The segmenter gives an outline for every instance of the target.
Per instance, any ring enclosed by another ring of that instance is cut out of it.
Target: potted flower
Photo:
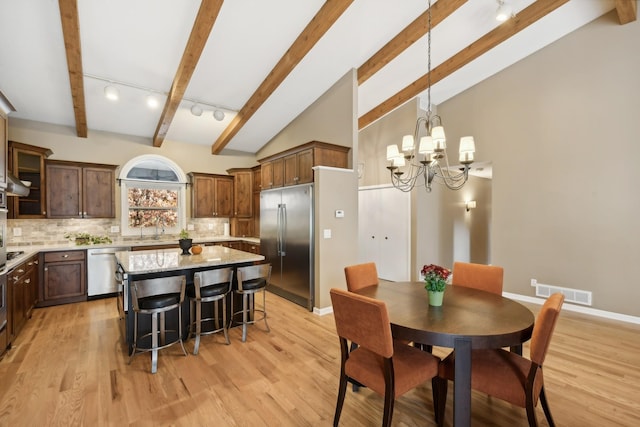
[[[184,229],[182,229],[179,234],[179,245],[182,250],[182,255],[190,255],[189,250],[191,248],[192,244],[192,240],[193,239],[189,238],[189,233]]]
[[[424,277],[425,283],[425,288],[428,292],[429,296],[429,304],[433,306],[441,306],[445,289],[447,284],[447,280],[452,271],[443,267],[432,264],[423,266],[421,273]]]

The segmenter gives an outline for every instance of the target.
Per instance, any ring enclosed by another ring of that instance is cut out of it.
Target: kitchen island
[[[124,336],[130,352],[133,342],[134,313],[129,303],[131,299],[129,283],[133,281],[177,275],[186,275],[187,286],[193,286],[194,273],[201,271],[227,267],[235,268],[261,262],[264,260],[264,256],[220,246],[205,246],[199,255],[181,255],[181,249],[166,249],[116,252],[115,256],[118,264],[118,271],[122,282],[118,297],[118,306],[124,325]],[[185,339],[190,320],[188,300],[185,299],[183,306],[183,319],[181,327]],[[150,321],[145,322],[147,316],[143,316],[138,320],[139,335],[150,332]],[[174,329],[178,319],[177,313],[171,313],[166,316],[167,329]],[[230,298],[227,298],[226,304],[230,305]],[[229,314],[236,310],[226,310]],[[234,287],[236,275],[234,272]]]

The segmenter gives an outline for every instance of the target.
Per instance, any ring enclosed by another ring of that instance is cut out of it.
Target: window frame
[[[186,176],[180,167],[175,163],[166,157],[157,155],[142,155],[132,159],[124,165],[119,175],[119,179],[121,190],[121,234],[124,236],[133,236],[138,235],[142,238],[150,236],[156,236],[160,234],[177,235],[181,229],[185,228],[186,220],[186,191],[187,181]],[[166,208],[166,210],[177,210],[177,224],[173,227],[168,227],[160,225],[149,227],[131,227],[129,224],[129,213],[132,207],[129,204],[128,193],[131,188],[158,189],[165,189],[171,191],[177,191],[178,196],[177,201],[177,207]],[[148,180],[137,178],[127,178],[130,171],[141,164],[154,161],[173,171],[178,178],[178,181],[166,181]]]

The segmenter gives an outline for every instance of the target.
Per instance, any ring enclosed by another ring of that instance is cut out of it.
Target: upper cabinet
[[[226,171],[234,178],[234,215],[230,222],[231,228],[231,234],[235,236],[254,236],[254,216],[255,208],[253,204],[254,171],[251,169],[239,169],[230,169]]]
[[[47,210],[47,218],[115,218],[115,172],[116,166],[95,164],[47,160],[46,165],[47,196],[46,200]]]
[[[348,152],[351,148],[315,141],[308,143],[260,160],[262,171],[262,190],[267,189],[313,182],[314,178],[312,167],[317,166],[326,166],[342,168],[346,168],[348,164]]]
[[[46,184],[44,160],[53,153],[51,150],[45,148],[37,147],[12,141],[9,141],[9,169],[16,177],[22,181],[30,183],[30,190],[28,196],[20,197],[11,197],[8,204],[9,208],[9,218],[46,218],[45,193]]]
[[[192,187],[192,195],[191,199],[192,205],[191,217],[198,218],[231,217],[233,213],[233,186],[234,182],[232,176],[217,175],[191,172],[189,175],[191,179]]]

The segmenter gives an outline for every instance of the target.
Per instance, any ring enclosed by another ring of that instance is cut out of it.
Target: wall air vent
[[[561,292],[565,297],[565,302],[575,303],[590,306],[592,305],[592,292],[583,290],[574,289],[556,286],[538,283],[535,284],[536,292],[536,296],[546,298],[554,293]]]

